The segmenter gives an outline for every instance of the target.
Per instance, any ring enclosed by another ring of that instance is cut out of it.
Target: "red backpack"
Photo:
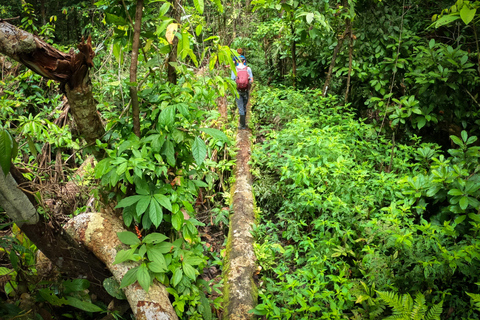
[[[236,69],[237,73],[236,82],[237,86],[237,90],[239,90],[243,91],[248,90],[249,86],[249,77],[247,69],[247,67],[239,68],[238,66]]]

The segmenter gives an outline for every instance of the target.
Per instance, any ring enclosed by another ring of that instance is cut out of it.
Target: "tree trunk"
[[[56,49],[35,36],[16,27],[6,22],[0,22],[0,53],[8,56],[23,64],[35,72],[47,78],[61,82],[61,88],[66,91],[73,117],[79,131],[88,143],[94,144],[97,139],[101,139],[105,131],[99,115],[96,109],[96,102],[93,96],[89,75],[89,68],[93,66],[94,53],[91,45],[91,41],[89,37],[86,44],[83,40],[78,46],[79,52],[75,54],[72,48],[68,54]]]
[[[325,82],[323,89],[323,96],[325,97],[327,93],[328,89],[331,79],[334,66],[335,66],[336,58],[342,46],[345,37],[347,33],[347,29],[342,35],[338,40],[337,44],[334,50],[331,62],[327,76]]]
[[[296,49],[295,32],[294,23],[293,21],[291,25],[292,39],[292,45],[291,49],[292,53],[292,72],[293,78],[292,80],[294,89],[296,86]]]
[[[132,112],[134,133],[140,138],[139,105],[137,91],[137,87],[136,83],[137,79],[137,68],[139,48],[140,38],[141,25],[141,21],[143,10],[143,0],[137,0],[136,11],[135,16],[134,31],[132,49],[132,54],[130,70],[130,81],[132,84],[130,87],[130,93],[132,101]]]
[[[42,25],[45,25],[46,23],[46,15],[45,4],[45,0],[41,0],[40,3],[40,9]]]
[[[176,63],[177,59],[177,52],[178,38],[174,36],[167,62],[167,77],[168,81],[172,84],[177,84],[177,73],[175,67],[170,64],[172,63]],[[180,23],[181,13],[181,0],[173,0],[172,3],[173,10],[172,11],[172,18],[178,23]]]
[[[353,38],[351,22],[349,19],[347,22],[348,23],[349,35],[349,64],[347,80],[345,96],[345,104],[349,103],[348,102],[348,97],[350,89],[351,77],[352,68],[353,56]]]

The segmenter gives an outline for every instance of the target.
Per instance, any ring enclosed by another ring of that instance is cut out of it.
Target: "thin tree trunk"
[[[345,30],[345,31],[339,39],[337,44],[334,50],[330,66],[323,89],[323,96],[326,96],[331,79],[336,60],[336,58],[342,46],[344,39],[345,35],[346,37],[347,30]]]
[[[348,102],[348,97],[350,89],[351,77],[352,68],[353,56],[353,36],[352,32],[351,21],[349,20],[348,19],[349,37],[349,64],[347,80],[345,96],[345,104],[349,103]]]
[[[140,136],[139,104],[138,99],[136,80],[137,82],[137,68],[139,48],[140,39],[141,23],[142,16],[143,10],[143,0],[137,0],[135,17],[134,30],[132,49],[132,56],[130,70],[130,81],[132,84],[130,87],[130,93],[132,101],[132,108],[133,126],[134,132],[139,138]]]
[[[40,9],[42,25],[45,25],[46,23],[46,15],[45,4],[45,0],[41,0],[40,3]]]
[[[296,49],[295,32],[294,23],[293,21],[291,25],[292,39],[292,45],[291,49],[292,53],[292,71],[293,78],[292,80],[294,89],[296,86],[296,68],[297,70],[296,61]]]
[[[172,63],[176,63],[177,59],[177,54],[178,38],[174,37],[172,42],[171,49],[168,57],[167,64],[167,77],[168,81],[172,84],[177,84],[177,73],[175,67],[170,64]],[[180,23],[181,13],[181,0],[173,0],[172,3],[173,10],[172,11],[172,18],[178,23]]]

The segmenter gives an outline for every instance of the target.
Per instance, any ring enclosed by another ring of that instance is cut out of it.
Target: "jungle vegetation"
[[[249,126],[253,136],[252,167],[257,220],[253,233],[259,269],[255,279],[258,289],[258,304],[249,314],[264,319],[480,319],[480,107],[480,49],[478,30],[480,1],[453,0],[107,0],[14,0],[0,3],[0,213],[0,319],[134,319],[122,290],[134,283],[146,292],[159,283],[165,285],[172,308],[179,319],[221,319],[224,302],[222,273],[231,204],[237,123],[235,83],[229,78],[237,48],[242,48],[254,75]],[[111,263],[135,265],[117,282],[88,250],[66,238],[64,230],[72,218],[100,211],[122,220],[124,230],[117,235],[124,246]],[[36,55],[7,55],[4,27],[8,24],[44,40],[40,46],[73,66],[69,74],[57,66],[32,70]],[[11,214],[10,190],[19,190],[34,219],[27,223]],[[88,263],[91,272],[84,276],[76,258]],[[86,105],[93,108],[86,116],[76,112]],[[78,252],[67,259],[67,251]]]

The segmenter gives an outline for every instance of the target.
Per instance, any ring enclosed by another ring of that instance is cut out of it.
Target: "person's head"
[[[243,49],[242,48],[238,48],[237,51],[238,54],[241,55],[243,54]]]
[[[246,60],[244,57],[242,59],[241,57],[241,62],[245,65],[247,65]]]

